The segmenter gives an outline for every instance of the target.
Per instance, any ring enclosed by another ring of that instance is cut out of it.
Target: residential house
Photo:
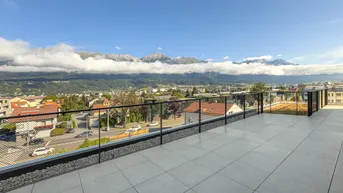
[[[55,128],[57,121],[57,116],[58,108],[55,106],[46,106],[41,108],[31,107],[24,108],[18,107],[20,108],[15,108],[13,112],[12,111],[12,116],[24,116],[22,117],[10,119],[7,121],[10,123],[15,123],[16,125],[16,135],[28,135],[37,138],[49,137],[51,132]],[[46,114],[49,113],[55,113],[57,114],[42,115],[38,115],[40,114]],[[25,117],[25,115],[36,115],[38,116],[31,116]]]
[[[102,108],[108,108],[102,104],[94,104],[92,107],[92,109],[99,109],[101,110],[95,110],[91,111],[91,115],[89,115],[85,118],[87,118],[87,123],[88,127],[93,128],[93,127],[97,128],[99,125],[99,113],[101,118],[105,118],[107,115],[108,110],[107,109],[100,109]]]
[[[334,87],[328,90],[328,103],[333,104],[342,104],[343,102],[343,87]]]
[[[102,105],[106,107],[110,107],[111,103],[110,102],[106,97],[103,101],[103,104]]]
[[[45,97],[46,96],[25,96],[21,98],[31,103],[40,104]]]
[[[42,107],[52,106],[57,107],[58,111],[59,112],[60,112],[62,107],[61,104],[58,103],[53,101],[54,100],[48,100],[44,102],[41,104],[41,108]]]
[[[201,102],[201,119],[204,120],[213,118],[218,116],[222,116],[226,113],[227,115],[243,111],[239,106],[233,103],[227,103],[227,110],[225,113],[225,103],[217,103],[205,102]],[[185,124],[194,122],[198,122],[199,118],[199,102],[193,102],[191,105],[184,110],[185,118]]]
[[[11,113],[11,111],[10,98],[0,98],[0,117],[7,116],[9,116]]]

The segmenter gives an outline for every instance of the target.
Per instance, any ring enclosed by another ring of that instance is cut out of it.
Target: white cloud
[[[4,60],[11,60],[11,65],[0,65],[0,71],[21,72],[53,72],[57,71],[72,72],[77,72],[117,74],[136,74],[141,73],[164,74],[180,74],[193,72],[194,73],[215,72],[223,74],[231,74],[236,75],[245,74],[292,75],[331,74],[339,72],[343,72],[343,63],[337,64],[314,64],[291,66],[271,66],[259,63],[241,64],[233,64],[231,61],[188,64],[172,65],[159,62],[152,63],[136,62],[118,62],[100,57],[90,57],[86,59],[82,59],[72,46],[63,43],[57,45],[44,48],[38,48],[32,49],[28,42],[17,40],[11,41],[0,38],[0,57]]]
[[[162,48],[160,47],[158,47],[157,50],[162,50]]]
[[[114,47],[118,50],[121,50],[121,47],[118,46]]]
[[[205,60],[209,61],[207,62],[212,62],[214,60],[210,58],[209,58]]]
[[[288,60],[290,62],[299,62],[299,61],[304,59],[304,56],[297,56],[299,57],[295,57]]]
[[[276,55],[279,57],[282,57],[282,55],[280,54]]]
[[[253,57],[249,57],[244,59],[244,61],[259,60],[271,60],[273,57],[269,55],[263,55],[265,56]]]
[[[337,48],[327,53],[320,55],[318,56],[321,58],[339,59],[343,58],[343,47],[338,47],[340,48]]]
[[[223,58],[224,60],[228,60],[229,58],[229,56],[224,56]]]

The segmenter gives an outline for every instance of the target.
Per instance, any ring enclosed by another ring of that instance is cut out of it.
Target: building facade
[[[0,117],[9,116],[11,113],[11,106],[10,99],[8,98],[0,98]]]
[[[343,104],[343,87],[339,87],[341,88],[333,88],[328,91],[328,103],[331,104]]]
[[[201,102],[201,120],[204,120],[213,118],[219,116],[223,116],[225,111],[225,103],[219,103]],[[187,124],[200,121],[199,120],[199,102],[193,102],[191,105],[184,110],[184,123]],[[239,106],[233,103],[227,103],[227,108],[226,114],[229,115],[235,113],[244,111],[243,110],[243,109],[239,107]]]

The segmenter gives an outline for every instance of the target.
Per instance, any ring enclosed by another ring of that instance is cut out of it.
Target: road
[[[23,146],[23,142],[10,142],[0,141],[0,167],[6,166],[34,159],[36,159],[29,156],[36,148],[43,147],[44,144],[33,145],[27,146]],[[62,149],[67,150],[71,150],[76,148],[83,143],[85,138],[75,138],[76,135],[85,131],[89,131],[86,128],[85,117],[86,113],[81,113],[71,117],[76,121],[78,128],[75,129],[75,133],[66,134],[59,136],[43,138],[45,142],[51,141],[48,146],[56,149],[54,150],[60,150]],[[100,131],[100,137],[108,137],[117,135],[123,133],[126,129],[112,128],[108,131]],[[172,127],[181,125],[181,121],[174,121],[169,122],[168,126],[163,128],[164,129]],[[99,129],[92,129],[93,135],[88,137],[90,139],[97,139],[99,136]],[[148,127],[150,132],[159,131],[159,125],[151,127]],[[129,127],[139,124],[137,123],[131,123],[126,125]],[[142,123],[139,125],[146,126],[141,128],[146,128],[147,123]],[[9,153],[10,148],[12,151]]]

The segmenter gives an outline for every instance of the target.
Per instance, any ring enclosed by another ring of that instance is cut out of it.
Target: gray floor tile
[[[216,149],[220,147],[221,145],[212,141],[208,140],[203,140],[197,143],[193,144],[193,146],[209,151],[215,150]]]
[[[119,169],[121,170],[137,165],[146,161],[148,160],[145,157],[138,153],[134,153],[129,155],[128,155],[115,159],[114,162]]]
[[[60,193],[83,193],[83,191],[82,186],[78,186],[64,191],[62,192]]]
[[[9,193],[31,193],[33,188],[33,184],[27,186],[25,186],[21,188],[8,192]]]
[[[212,171],[201,165],[194,162],[190,162],[173,169],[167,172],[177,179],[186,185],[191,188],[200,182],[204,180],[214,174],[215,172]]]
[[[33,192],[34,193],[45,193],[49,192],[50,193],[59,192],[70,189],[74,187],[81,186],[81,183],[78,171],[76,171],[69,173],[65,174],[55,177],[42,181],[38,182],[34,185]]]
[[[118,171],[118,169],[114,162],[112,161],[108,161],[98,164],[79,170],[80,175],[82,183],[87,183],[88,181],[92,181],[100,177],[105,176],[109,174],[114,173]]]
[[[115,172],[117,173],[110,174],[106,176],[103,176],[93,181],[88,182],[84,184],[82,184],[84,192],[85,193],[93,193],[97,192],[106,193],[119,193],[130,188],[132,186],[129,182],[123,175],[121,172]]]
[[[181,193],[186,192],[189,188],[180,182],[170,175],[166,173],[163,174],[158,176],[154,178],[135,186],[136,190],[140,193]]]
[[[164,156],[160,157],[156,157],[149,160],[164,170],[167,171],[183,164],[189,161],[189,160],[184,157],[180,155],[176,152],[174,152]]]
[[[217,136],[220,136],[220,134],[218,134],[206,131],[207,132],[203,132],[198,134],[201,138],[206,139],[210,139]]]
[[[196,134],[197,135],[188,136],[190,137],[183,138],[178,141],[180,141],[186,144],[191,145],[197,143],[202,140],[203,140],[200,135]]]
[[[162,147],[170,151],[175,151],[188,147],[189,145],[178,140],[177,141],[173,141],[168,143],[163,144]]]
[[[131,183],[132,185],[136,185],[154,177],[164,172],[164,171],[154,164],[149,161],[137,165],[123,170],[122,171],[122,172]]]
[[[285,158],[287,156],[282,157],[264,154],[256,152],[251,152],[246,155],[238,160],[237,161],[254,166],[261,169],[266,171],[271,172],[277,168]]]
[[[119,193],[139,193],[133,188],[134,187],[130,188]]]
[[[186,192],[184,193],[196,193],[194,190],[190,189]]]
[[[140,154],[149,159],[161,157],[169,155],[172,152],[166,149],[161,146],[157,146],[152,148],[146,149],[144,150],[139,152]]]
[[[335,174],[331,185],[330,192],[328,193],[342,193],[343,191],[343,183],[342,185],[343,179],[343,174]]]
[[[208,153],[194,160],[194,162],[195,162],[215,172],[216,172],[222,169],[234,161],[235,160],[213,153]]]
[[[221,174],[252,189],[256,189],[268,176],[270,173],[250,165],[238,162],[234,162],[234,163],[228,166],[219,172]]]
[[[199,193],[247,193],[251,193],[254,191],[233,181],[219,174],[216,174],[199,184],[193,188],[192,189]]]
[[[209,152],[209,151],[201,149],[202,148],[198,148],[193,146],[189,146],[181,150],[176,151],[175,154],[178,155],[179,155],[189,160],[192,160],[201,156]]]
[[[278,176],[278,175],[273,174],[256,190],[260,193],[320,193],[316,191],[316,190],[309,187],[286,178]]]

